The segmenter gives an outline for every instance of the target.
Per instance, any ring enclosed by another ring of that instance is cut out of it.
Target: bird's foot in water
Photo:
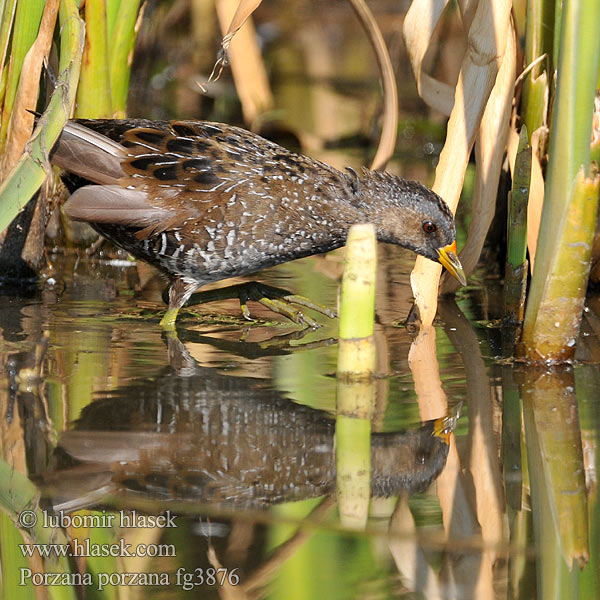
[[[252,320],[247,304],[249,300],[258,302],[270,310],[287,318],[293,322],[305,328],[318,328],[322,325],[310,317],[297,307],[307,308],[331,318],[335,318],[337,314],[334,310],[314,302],[303,296],[292,294],[287,290],[252,281],[214,290],[210,290],[194,293],[184,305],[189,306],[220,300],[239,298],[242,314],[246,320]],[[178,310],[169,308],[161,321],[161,325],[166,329],[173,329]]]
[[[295,323],[306,328],[318,328],[322,325],[299,310],[296,306],[309,309],[334,319],[338,314],[331,309],[315,302],[303,296],[292,294],[287,290],[255,282],[250,282],[246,284],[240,284],[238,294],[240,305],[244,318],[251,320],[250,312],[247,306],[247,300],[257,301],[270,310],[288,318]]]

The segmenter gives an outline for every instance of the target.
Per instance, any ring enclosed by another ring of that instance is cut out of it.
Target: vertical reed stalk
[[[116,118],[124,118],[126,114],[127,99],[133,53],[139,21],[139,8],[140,0],[123,0],[119,5],[114,26],[110,27],[110,20],[108,21],[109,56],[109,64],[110,86],[112,97],[112,108]],[[106,18],[110,19],[110,14]]]
[[[337,392],[336,449],[338,504],[342,524],[354,528],[364,528],[367,519],[370,499],[371,446],[370,442],[371,428],[370,420],[373,408],[373,392],[372,377],[375,369],[374,322],[376,263],[376,239],[373,225],[358,224],[351,227],[347,242],[344,274],[342,279],[340,313],[340,333],[337,374],[338,385]]]
[[[10,175],[0,186],[0,232],[4,231],[46,179],[47,173],[45,168],[49,150],[58,138],[70,114],[71,108],[74,104],[81,63],[84,34],[83,24],[78,15],[78,11],[74,0],[62,0],[59,11],[61,29],[59,71],[56,90],[51,99],[45,114],[40,118],[36,129],[26,151]]]
[[[532,150],[527,141],[527,129],[524,125],[521,131],[513,175],[513,182],[512,189],[509,195],[507,233],[507,244],[508,248],[505,269],[505,316],[511,323],[521,323],[524,317],[525,299],[528,266],[526,258],[527,246],[527,208],[531,178],[532,160]]]
[[[525,66],[534,65],[525,78],[523,85],[523,118],[530,137],[539,127],[546,124],[549,99],[549,90],[548,77],[553,71],[551,65],[553,61],[553,28],[555,8],[555,0],[527,0],[527,9],[525,45],[525,54],[524,58]],[[547,58],[534,62],[545,54]]]
[[[556,97],[552,118],[545,198],[533,276],[525,318],[523,337],[523,351],[530,360],[563,360],[572,356],[581,318],[587,282],[592,241],[596,226],[599,178],[589,179],[590,141],[593,109],[600,55],[600,4],[594,0],[583,0],[576,3],[566,3],[562,13],[561,39]]]
[[[112,104],[109,65],[109,55],[107,33],[107,24],[106,3],[102,0],[86,0],[85,7],[86,33],[86,40],[79,84],[77,92],[77,116],[89,118],[112,117]]]

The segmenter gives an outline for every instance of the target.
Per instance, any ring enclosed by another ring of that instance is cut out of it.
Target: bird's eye
[[[437,228],[437,227],[433,222],[429,221],[424,221],[422,225],[423,231],[426,233],[430,234],[435,232]]]

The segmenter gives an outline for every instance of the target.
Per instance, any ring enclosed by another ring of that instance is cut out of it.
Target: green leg
[[[175,331],[176,329],[175,324],[177,315],[178,315],[180,308],[173,308],[169,307],[160,322],[160,326],[166,331]]]

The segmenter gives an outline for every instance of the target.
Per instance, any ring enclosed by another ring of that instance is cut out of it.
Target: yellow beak
[[[434,423],[433,435],[442,438],[449,445],[450,435],[455,429],[462,410],[463,403],[461,400],[449,413],[446,417],[438,418]]]
[[[457,256],[456,241],[451,244],[438,250],[439,257],[439,261],[447,270],[455,278],[463,285],[467,285],[467,282],[465,274],[461,264]]]

